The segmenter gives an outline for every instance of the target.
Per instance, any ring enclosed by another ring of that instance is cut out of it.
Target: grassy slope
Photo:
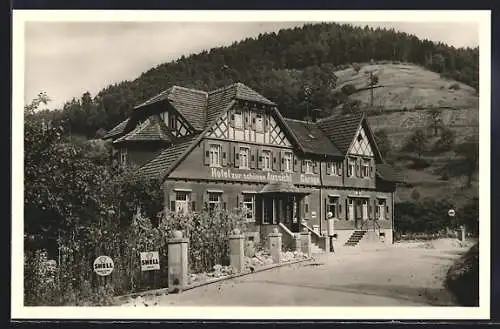
[[[442,121],[446,127],[455,131],[458,141],[471,134],[478,128],[479,104],[479,99],[473,87],[458,83],[461,89],[453,90],[448,87],[456,82],[441,78],[438,74],[412,64],[377,64],[373,65],[363,65],[358,73],[351,68],[336,72],[338,79],[338,89],[351,82],[358,89],[368,87],[368,72],[373,71],[379,76],[378,88],[374,88],[374,108],[369,111],[369,121],[375,131],[381,129],[386,130],[397,155],[406,137],[418,128],[425,128],[429,126],[431,118],[427,111],[418,108],[439,107],[450,107],[441,110]],[[436,171],[450,160],[456,159],[456,155],[452,152],[425,156],[431,163],[430,167],[419,170],[414,170],[409,168],[411,161],[396,159],[395,166],[404,170],[409,182],[415,184],[413,188],[398,188],[398,200],[409,200],[413,189],[417,189],[421,198],[452,198],[458,203],[462,203],[471,197],[478,195],[478,182],[474,181],[471,189],[463,188],[465,177],[452,178],[447,181],[442,181]],[[362,107],[370,105],[370,90],[361,90],[349,97],[361,101]],[[432,144],[436,140],[429,131],[429,140]]]

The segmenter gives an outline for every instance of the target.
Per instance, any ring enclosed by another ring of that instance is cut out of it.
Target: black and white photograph
[[[490,256],[489,209],[490,15],[489,11],[437,11],[205,12],[138,12],[13,11],[13,193],[12,244],[12,316],[35,318],[249,318],[391,319],[410,318],[442,318],[487,319],[489,314]]]

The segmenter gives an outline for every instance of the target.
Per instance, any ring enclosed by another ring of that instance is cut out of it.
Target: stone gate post
[[[188,261],[188,238],[184,238],[182,231],[174,231],[172,238],[168,239],[168,291],[171,293],[181,292],[187,283]]]

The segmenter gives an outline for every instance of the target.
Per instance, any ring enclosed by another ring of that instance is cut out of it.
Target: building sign
[[[141,267],[141,271],[160,270],[159,255],[158,251],[154,251],[152,252],[141,252],[140,255]]]
[[[316,185],[320,185],[320,181],[319,176],[315,175],[314,176],[310,175],[301,174],[300,177],[300,183]]]
[[[236,172],[228,169],[211,168],[211,178],[221,179],[236,180],[251,181],[274,182],[292,182],[292,175],[284,173],[278,174],[270,172],[263,173],[245,172]]]
[[[93,268],[95,273],[100,276],[107,276],[112,273],[112,272],[114,268],[114,263],[112,259],[110,257],[106,256],[100,256],[95,259],[95,260],[93,264]]]

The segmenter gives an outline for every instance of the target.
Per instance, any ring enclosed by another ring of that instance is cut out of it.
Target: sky
[[[143,72],[160,64],[174,60],[183,55],[187,55],[216,47],[226,46],[249,37],[257,37],[259,33],[270,32],[301,25],[306,22],[113,22],[61,22],[26,22],[24,39],[25,45],[25,87],[24,100],[27,104],[40,92],[46,92],[53,101],[48,104],[48,108],[57,108],[74,97],[78,98],[87,90],[94,96],[101,89],[111,84],[125,80],[133,80]],[[439,41],[457,47],[476,47],[479,43],[478,25],[473,22],[441,22],[437,23],[421,22],[347,22],[352,25],[392,28],[434,41]]]

